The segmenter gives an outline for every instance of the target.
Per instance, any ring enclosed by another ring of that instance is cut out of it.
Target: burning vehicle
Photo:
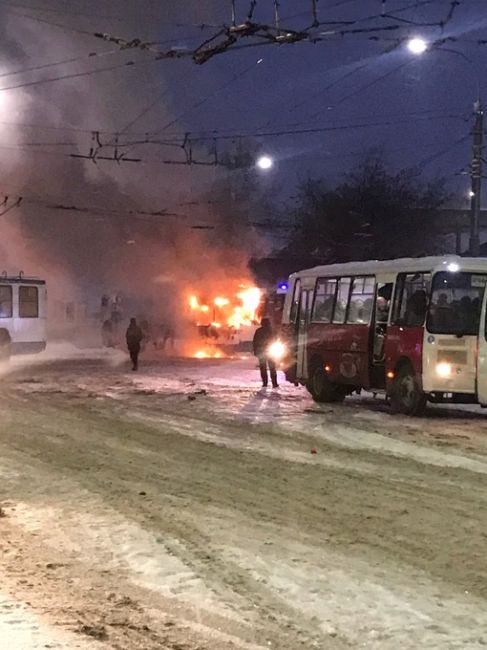
[[[255,286],[240,284],[233,291],[223,294],[209,292],[204,296],[192,291],[187,298],[188,316],[196,332],[196,341],[190,344],[196,349],[190,351],[190,355],[196,358],[218,358],[238,353],[243,353],[251,351],[251,344],[254,333],[259,324],[265,309],[265,291]]]

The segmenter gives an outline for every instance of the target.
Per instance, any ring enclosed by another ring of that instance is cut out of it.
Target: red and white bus
[[[317,402],[337,402],[358,390],[385,391],[395,412],[415,415],[422,412],[427,401],[487,404],[487,345],[486,308],[487,259],[447,256],[350,263],[316,267],[291,275],[283,313],[282,336],[287,351],[282,364],[289,382],[304,384]]]

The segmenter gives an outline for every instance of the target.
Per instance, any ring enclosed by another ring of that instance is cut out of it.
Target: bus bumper
[[[11,355],[34,354],[42,352],[46,349],[46,341],[41,341],[39,342],[12,342],[10,347]]]

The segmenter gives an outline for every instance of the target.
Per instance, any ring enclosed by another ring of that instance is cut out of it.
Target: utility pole
[[[483,109],[479,98],[474,104],[474,124],[472,132],[473,138],[473,143],[471,169],[471,210],[469,251],[471,256],[476,257],[480,255],[479,226],[479,221],[481,202],[482,166],[483,144]]]

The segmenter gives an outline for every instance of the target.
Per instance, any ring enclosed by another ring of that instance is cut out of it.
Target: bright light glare
[[[471,199],[472,198],[475,196],[475,192],[472,190],[471,189],[468,193],[468,195]]]
[[[407,46],[410,52],[415,55],[421,55],[427,50],[428,46],[427,42],[423,39],[418,37],[414,37],[408,41]]]
[[[460,267],[459,266],[457,263],[450,263],[449,265],[448,263],[447,270],[450,272],[458,272]]]
[[[285,344],[278,340],[270,345],[268,349],[268,353],[270,357],[276,361],[280,361],[285,355],[287,350]]]
[[[262,170],[269,170],[273,165],[273,160],[270,156],[264,155],[262,155],[257,161],[257,166]]]
[[[452,369],[451,364],[446,362],[442,362],[437,364],[436,368],[436,372],[439,377],[443,378],[447,378],[451,375]]]
[[[215,298],[214,303],[217,307],[223,307],[229,304],[229,300],[225,298],[220,297],[216,297],[218,298]]]

